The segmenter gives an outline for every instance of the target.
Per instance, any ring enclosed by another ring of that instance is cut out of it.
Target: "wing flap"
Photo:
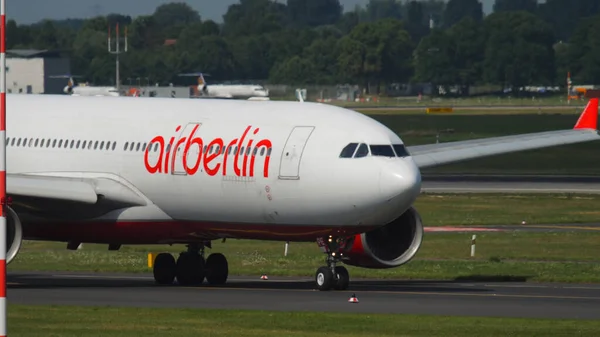
[[[19,196],[59,200],[76,202],[88,204],[93,204],[98,201],[98,197],[91,183],[82,179],[74,179],[59,177],[54,177],[27,175],[18,175],[8,174],[6,179],[7,181],[7,194],[12,197]]]
[[[92,205],[101,202],[105,203],[109,202],[115,207],[145,206],[147,203],[145,199],[133,190],[117,181],[111,179],[101,178],[79,178],[31,174],[7,174],[7,194],[14,198],[23,197],[30,199],[46,199],[57,201],[73,202]]]

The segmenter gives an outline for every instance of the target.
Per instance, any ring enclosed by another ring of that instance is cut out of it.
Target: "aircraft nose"
[[[406,196],[407,199],[415,199],[420,194],[421,184],[421,177],[419,169],[411,159],[403,159],[401,160],[397,160],[383,167],[380,174],[380,192],[382,196],[387,199],[391,199],[400,196]]]

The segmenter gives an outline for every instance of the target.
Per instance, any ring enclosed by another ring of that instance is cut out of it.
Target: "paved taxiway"
[[[9,272],[8,277],[8,302],[16,304],[98,305],[145,307],[239,309],[290,311],[317,311],[340,312],[426,314],[509,317],[600,319],[600,286],[585,285],[508,283],[478,283],[468,282],[353,280],[348,291],[319,292],[313,289],[312,279],[273,278],[263,281],[258,278],[232,277],[225,287],[200,287],[154,286],[151,275],[84,274],[80,273],[23,273]],[[348,298],[355,293],[360,303],[347,303]]]
[[[450,175],[423,175],[422,180],[422,192],[427,193],[570,193],[593,194],[600,194],[600,178],[596,177],[576,177],[554,176],[478,176],[474,175],[470,176]]]

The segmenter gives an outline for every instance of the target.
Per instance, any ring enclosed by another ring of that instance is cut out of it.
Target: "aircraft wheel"
[[[323,266],[318,269],[315,276],[316,286],[317,284],[317,289],[321,291],[325,291],[329,290],[333,287],[334,283],[334,276],[332,271],[329,267]]]
[[[223,254],[219,253],[213,253],[207,258],[206,263],[206,278],[208,283],[212,285],[221,285],[225,284],[228,276],[228,262],[226,258]]]
[[[337,290],[345,290],[348,288],[349,284],[349,274],[346,268],[342,266],[336,266],[335,269],[336,276],[334,288]]]
[[[176,274],[176,264],[175,259],[172,254],[166,253],[159,253],[155,259],[153,268],[153,272],[154,278],[156,283],[162,285],[168,285],[173,284]]]
[[[192,285],[198,285],[202,283],[204,279],[205,275],[205,263],[204,259],[201,255],[187,252],[180,255],[177,261],[177,270],[176,275],[178,283],[185,286]]]

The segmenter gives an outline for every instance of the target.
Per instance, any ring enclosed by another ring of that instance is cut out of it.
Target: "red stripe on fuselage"
[[[57,222],[29,222],[23,223],[24,238],[29,239],[51,241],[74,241],[92,243],[151,244],[170,243],[183,243],[217,239],[225,237],[229,238],[288,241],[314,241],[318,238],[330,235],[341,236],[348,236],[372,230],[377,226],[341,227],[305,225],[257,224],[246,224],[176,221],[151,221],[144,220],[138,221],[104,222],[98,221],[88,222],[84,221],[78,222],[69,221]]]

